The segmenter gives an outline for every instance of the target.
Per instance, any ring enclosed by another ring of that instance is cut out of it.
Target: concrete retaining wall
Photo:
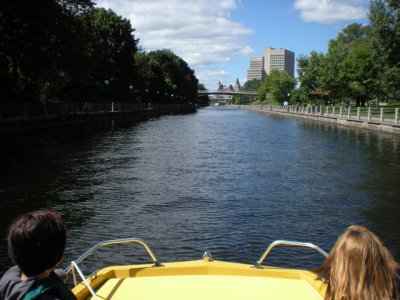
[[[271,107],[265,108],[265,106],[254,106],[242,105],[238,108],[251,110],[260,112],[268,114],[273,114],[285,116],[289,117],[293,117],[324,122],[334,123],[340,125],[354,127],[363,128],[371,130],[381,131],[395,133],[400,134],[400,124],[382,123],[378,121],[349,119],[341,117],[336,117],[314,114],[308,114],[293,112],[286,110],[278,109],[274,109]]]

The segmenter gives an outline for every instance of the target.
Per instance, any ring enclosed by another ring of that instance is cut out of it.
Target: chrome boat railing
[[[153,262],[153,267],[158,267],[163,265],[160,262],[155,256],[148,245],[144,241],[140,239],[134,238],[124,238],[120,239],[117,239],[100,242],[91,248],[78,258],[72,262],[71,260],[71,265],[64,270],[64,271],[67,276],[72,271],[74,285],[77,286],[76,272],[82,280],[82,283],[86,286],[93,297],[93,299],[98,300],[98,298],[95,292],[88,282],[87,278],[78,265],[87,258],[100,248],[110,245],[117,244],[121,244],[134,243],[142,245],[145,249]],[[326,252],[317,246],[311,243],[307,243],[294,241],[278,240],[271,243],[265,251],[257,262],[251,267],[258,269],[263,269],[262,265],[265,259],[273,248],[279,245],[284,245],[300,247],[313,249],[315,250],[325,257],[329,256]],[[206,253],[203,261],[212,261],[212,257],[210,253]]]
[[[300,242],[296,241],[281,240],[277,240],[273,242],[272,242],[265,251],[260,258],[253,267],[258,269],[262,269],[262,264],[265,259],[272,249],[273,248],[279,245],[283,245],[299,247],[314,249],[326,258],[329,254],[323,250],[319,247],[311,243]]]
[[[71,261],[71,265],[64,270],[64,271],[67,276],[72,271],[74,285],[76,286],[77,284],[76,276],[75,271],[80,276],[83,282],[87,287],[94,298],[94,299],[98,299],[94,291],[88,282],[86,278],[87,278],[79,267],[78,264],[82,262],[91,255],[97,250],[103,247],[115,244],[121,244],[134,243],[142,245],[145,249],[153,262],[153,266],[156,267],[163,266],[153,253],[150,248],[143,240],[136,238],[122,238],[120,239],[116,239],[104,241],[98,243],[87,251],[74,261]]]

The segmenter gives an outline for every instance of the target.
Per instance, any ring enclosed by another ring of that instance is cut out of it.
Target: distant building
[[[250,58],[250,67],[248,71],[247,72],[247,79],[248,81],[254,79],[262,79],[265,77],[264,62],[264,57],[262,56],[255,56]]]
[[[241,87],[241,85],[238,78],[237,79],[234,86],[234,91],[239,91]]]
[[[224,87],[224,85],[222,85],[222,84],[219,80],[218,85],[217,91],[223,91]]]
[[[285,49],[275,49],[270,47],[265,49],[264,62],[264,68],[267,75],[271,73],[272,70],[285,71],[294,78],[295,53]]]
[[[239,91],[239,90],[241,87],[239,80],[237,79],[234,86],[231,84],[227,86],[228,85],[223,85],[219,80],[218,85],[217,91],[225,91],[232,92]]]
[[[236,86],[239,86],[240,89],[240,84],[238,79],[237,78],[235,85],[235,88],[232,84],[228,85],[223,85],[220,80],[218,83],[217,91],[222,92],[233,92],[237,91],[236,88]],[[233,96],[231,95],[214,95],[216,96],[211,96],[213,100],[214,99],[218,99],[231,100]]]
[[[257,56],[251,57],[250,62],[250,67],[247,73],[247,80],[258,79],[263,79],[266,75],[270,74],[272,70],[286,71],[290,76],[294,77],[295,56],[294,52],[284,49],[276,49],[269,47],[265,49],[264,56]]]

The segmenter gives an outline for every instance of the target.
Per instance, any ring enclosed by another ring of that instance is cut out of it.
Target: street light
[[[146,96],[145,97],[146,99],[145,100],[149,99],[148,98],[148,94],[149,90],[147,87],[145,90]]]

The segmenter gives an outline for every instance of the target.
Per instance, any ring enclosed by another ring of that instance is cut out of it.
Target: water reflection
[[[66,254],[67,259],[75,258],[90,246],[103,239],[133,236],[145,239],[162,261],[168,261],[200,258],[204,250],[210,250],[215,258],[254,263],[270,241],[277,239],[289,239],[313,242],[328,251],[345,227],[355,223],[367,226],[377,233],[399,258],[398,220],[400,187],[398,183],[400,140],[398,136],[316,122],[265,115],[236,109],[208,108],[191,115],[167,116],[138,123],[109,122],[1,138],[0,144],[1,166],[0,197],[0,232],[4,238],[7,223],[17,214],[46,206],[61,212],[68,222],[70,238]],[[312,261],[314,265],[320,263],[320,258],[308,252],[279,250],[283,255],[271,254],[271,264],[304,265],[299,257]],[[0,262],[3,270],[8,264],[4,241],[0,246]],[[132,249],[124,249],[122,258],[142,261],[148,258],[132,255]],[[106,251],[94,263],[114,259],[113,255]]]

